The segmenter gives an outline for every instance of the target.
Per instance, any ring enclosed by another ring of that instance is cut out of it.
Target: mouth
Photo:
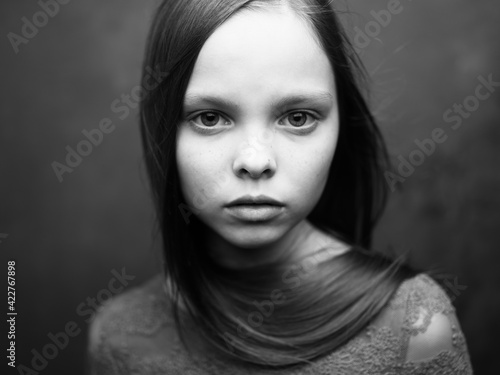
[[[227,214],[238,220],[242,221],[253,222],[268,221],[274,219],[283,213],[285,209],[285,204],[271,197],[263,195],[254,196],[246,195],[236,199],[225,205],[225,210]]]
[[[285,205],[281,202],[273,198],[264,195],[254,196],[246,195],[232,201],[225,206],[227,207],[250,206],[265,206],[284,207]]]
[[[225,207],[226,212],[231,216],[239,220],[244,221],[258,222],[259,221],[268,221],[274,219],[283,213],[285,209],[284,206],[280,206],[267,204],[238,204]]]

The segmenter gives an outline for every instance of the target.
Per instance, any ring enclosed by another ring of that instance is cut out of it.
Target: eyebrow
[[[324,91],[318,91],[305,94],[297,94],[284,97],[276,101],[271,102],[271,106],[279,108],[286,107],[298,104],[308,104],[320,101],[323,102],[327,101],[333,103],[334,97],[330,92]],[[241,109],[240,105],[229,99],[215,95],[186,94],[185,99],[185,105],[195,105],[202,102],[221,107]]]

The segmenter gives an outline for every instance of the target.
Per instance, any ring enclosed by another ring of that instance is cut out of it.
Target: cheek
[[[216,166],[221,164],[218,161],[218,155],[214,154],[212,150],[208,150],[195,141],[186,138],[180,137],[178,142],[176,155],[177,161],[177,165],[180,181],[181,189],[187,204],[199,208],[204,207],[213,200],[219,189],[222,179],[220,171],[216,171]]]
[[[295,193],[298,199],[302,201],[303,205],[314,205],[320,197],[327,181],[331,164],[336,147],[336,137],[331,137],[331,143],[319,143],[306,149],[302,149],[301,152],[296,152],[292,162],[289,164],[291,176],[293,176],[293,180],[290,182],[290,186],[295,186]]]
[[[308,162],[303,165],[301,173],[301,176],[296,176],[302,180],[302,185],[307,186],[308,190],[316,191],[322,189],[326,180],[328,176],[329,170],[331,163],[331,159],[329,154],[323,154],[318,153],[314,154],[309,154]]]

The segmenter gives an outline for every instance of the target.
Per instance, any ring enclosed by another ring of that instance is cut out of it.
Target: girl
[[[354,71],[360,67],[337,20],[332,4],[325,0],[165,0],[159,8],[150,31],[143,71],[144,91],[141,104],[141,130],[146,161],[164,243],[165,273],[107,303],[93,322],[90,332],[90,362],[94,374],[431,374],[472,374],[471,366],[464,337],[448,296],[429,275],[369,249],[372,230],[385,202],[384,165],[386,154],[380,133],[357,86]],[[159,85],[148,86],[149,71],[158,70],[164,78]]]

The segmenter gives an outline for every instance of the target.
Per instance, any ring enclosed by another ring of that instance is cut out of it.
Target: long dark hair
[[[143,87],[147,87],[151,69],[159,71],[164,78],[153,88],[144,91],[141,102],[141,131],[145,157],[164,247],[165,273],[173,288],[173,312],[182,338],[182,329],[179,318],[178,302],[182,295],[190,316],[199,326],[206,339],[223,354],[246,362],[269,367],[283,367],[311,361],[340,347],[366,327],[386,305],[402,281],[418,273],[399,259],[395,260],[369,249],[373,228],[384,207],[387,193],[383,173],[387,160],[384,143],[371,113],[358,87],[359,81],[354,72],[362,72],[362,67],[340,26],[331,2],[327,0],[297,0],[273,1],[251,0],[165,0],[158,9],[149,34],[143,69]],[[235,272],[218,265],[208,255],[203,242],[206,226],[197,219],[182,195],[175,158],[177,128],[182,118],[183,99],[198,55],[206,40],[223,22],[242,9],[254,9],[271,5],[289,5],[312,26],[334,70],[339,108],[340,124],[338,143],[326,186],[319,202],[307,219],[317,227],[341,239],[352,247],[350,251],[318,263],[314,272],[305,272],[304,264],[275,263]],[[268,306],[267,316],[253,314],[258,306]]]

